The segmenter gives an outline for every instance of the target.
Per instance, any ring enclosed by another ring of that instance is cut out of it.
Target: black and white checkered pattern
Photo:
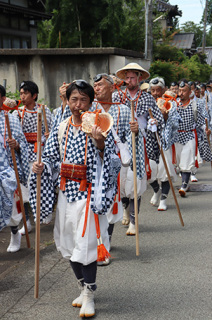
[[[137,104],[137,117],[144,115],[145,115],[147,122],[150,118],[149,113],[149,109],[151,109],[153,114],[153,118],[157,119],[158,124],[157,128],[159,136],[161,135],[161,130],[163,129],[164,125],[164,120],[162,114],[159,109],[154,99],[149,93],[143,92],[142,93],[138,99],[138,95],[141,93],[140,92],[139,90],[133,98],[130,95],[128,90],[127,89],[126,94],[128,98],[128,100],[125,96],[125,93],[121,91],[113,93],[113,101],[116,102],[120,102],[126,105],[130,108],[131,106],[131,100],[135,100],[135,108]],[[158,164],[159,160],[159,157],[160,153],[157,141],[155,135],[155,133],[150,132],[152,131],[147,130],[146,133],[146,149],[148,158],[153,160],[157,162]],[[137,97],[138,101],[136,102]]]
[[[64,108],[64,113],[63,110],[62,104],[58,109],[55,117],[54,120],[51,130],[51,131],[55,131],[54,130],[62,121],[71,116],[72,113],[71,112],[69,105],[66,105],[65,110]]]
[[[177,111],[176,105],[172,103],[172,107],[168,114],[168,118],[165,125],[164,129],[162,131],[162,136],[161,141],[163,150],[167,150],[175,143],[178,136],[178,131],[179,125],[182,120],[178,112]]]
[[[114,122],[113,126],[119,137],[122,143],[124,143],[127,141],[128,146],[130,154],[131,154],[131,163],[130,165],[132,170],[132,163],[133,165],[132,156],[133,158],[132,151],[132,134],[130,128],[129,122],[131,121],[131,112],[129,108],[125,105],[121,104],[117,105],[118,104],[113,104],[108,111],[108,112],[113,118]],[[143,136],[141,132],[141,130],[136,138],[136,161],[137,175],[139,179],[142,179],[145,173],[144,147],[143,140]],[[97,108],[103,110],[102,106],[98,102],[97,107]],[[93,105],[94,109],[96,109],[96,102],[94,102]],[[119,108],[120,106],[120,110],[119,121],[118,120]],[[118,122],[118,133],[117,130],[117,120]]]
[[[197,121],[195,121],[194,111],[193,110],[192,106],[192,102],[191,100],[187,107],[186,108],[182,107],[182,104],[180,103],[178,108],[178,112],[182,120],[182,121],[179,125],[178,131],[179,130],[185,131],[183,132],[178,132],[178,135],[176,141],[177,142],[184,145],[189,141],[193,139],[194,139],[194,133],[192,130],[196,127],[197,129],[202,127],[205,123],[205,119],[201,111],[202,111],[202,106],[197,102]]]
[[[88,138],[87,165],[87,181],[92,184],[91,207],[94,212],[100,214],[105,214],[110,207],[114,198],[116,192],[117,176],[120,169],[120,160],[115,154],[115,147],[112,135],[110,133],[105,142],[104,158],[103,162],[104,178],[102,182],[102,191],[103,195],[102,200],[102,208],[101,212],[95,207],[94,198],[95,178],[96,174],[97,160],[99,153],[92,141],[91,138]],[[41,195],[41,201],[42,205],[41,212],[41,219],[52,212],[55,195],[54,194],[54,190],[53,171],[59,168],[61,163],[60,154],[60,148],[58,140],[58,127],[51,134],[48,140],[41,160],[51,169],[45,169],[42,175],[43,191]],[[84,164],[86,134],[80,130],[75,138],[73,132],[73,126],[69,127],[66,156],[66,160],[71,163]],[[64,193],[68,202],[72,202],[87,198],[87,191],[79,191],[79,183],[67,179]],[[36,211],[36,178],[34,174],[32,174],[30,185],[30,202],[34,216]],[[66,134],[65,130],[62,142],[62,148],[64,153]],[[107,194],[112,189],[112,197],[108,199]],[[56,181],[58,186],[60,183],[60,178]],[[48,171],[52,174],[47,175]]]
[[[7,153],[2,142],[0,142],[0,231],[5,227],[7,226],[10,220],[12,213],[13,202],[14,196],[14,192],[17,188],[17,184],[14,170],[11,168],[8,159]],[[1,138],[3,138],[2,135]]]
[[[10,125],[12,136],[19,144],[20,148],[20,151],[18,152],[15,151],[16,159],[20,182],[26,186],[27,186],[27,182],[29,174],[29,164],[27,151],[28,149],[28,144],[24,135],[20,124],[18,120],[12,115],[8,113],[8,114]],[[6,133],[5,137],[4,137],[5,131],[5,118],[4,113],[2,110],[0,113],[0,133],[6,140],[8,137],[7,127],[6,129]],[[8,143],[6,141],[6,151],[9,161],[11,167],[13,167],[12,155],[11,154],[10,148]]]
[[[39,104],[36,104],[32,111],[28,111],[30,110],[25,111],[23,119],[21,118],[24,107],[20,107],[18,111],[15,110],[13,113],[14,116],[18,117],[19,120],[22,125],[22,129],[24,133],[28,133],[37,132],[37,111],[40,106]],[[34,144],[30,143],[28,143],[28,157],[30,162],[32,161],[36,161],[36,154],[34,151]],[[51,112],[48,107],[45,106],[46,117],[49,131],[51,130],[52,122],[52,116]],[[46,139],[44,135],[45,131],[44,121],[42,121],[42,143],[45,143]]]

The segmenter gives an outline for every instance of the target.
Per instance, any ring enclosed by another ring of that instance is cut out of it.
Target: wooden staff
[[[184,226],[183,218],[182,217],[178,203],[174,189],[171,178],[166,161],[165,157],[160,140],[157,130],[155,133],[158,144],[162,158],[164,165],[168,178],[169,182],[173,195],[177,209],[179,215],[180,221],[182,226]],[[151,118],[153,118],[153,115],[151,109],[149,109],[149,113]]]
[[[207,135],[207,138],[209,145],[211,151],[211,149],[210,136],[211,135]],[[208,122],[207,118],[205,118],[206,128],[207,132],[209,128],[208,127]],[[212,168],[212,160],[211,162],[211,170]]]
[[[27,247],[30,248],[30,243],[28,231],[26,220],[26,218],[24,206],[22,194],[21,188],[18,171],[17,166],[17,164],[15,154],[15,150],[12,148],[10,148],[13,162],[14,169],[16,177],[18,190],[20,202],[21,209],[23,220],[25,231],[26,239],[27,243]],[[5,114],[6,126],[7,124],[8,135],[9,139],[12,139],[12,137],[9,120],[8,114]]]
[[[208,127],[208,122],[207,118],[205,118],[206,128],[207,132],[209,128]],[[207,135],[208,142],[211,149],[210,139],[210,135]]]
[[[134,201],[135,219],[136,238],[136,256],[139,256],[139,232],[138,213],[138,209],[137,190],[137,179],[136,160],[136,147],[135,136],[135,132],[132,132],[132,143],[133,161],[133,165],[134,183]],[[134,121],[135,121],[134,110],[134,101],[131,101],[131,120]]]
[[[36,227],[35,248],[35,280],[34,297],[38,299],[39,283],[39,262],[40,242],[40,201],[41,181],[41,174],[37,174],[37,189],[36,210]],[[37,161],[40,165],[41,161],[41,137],[42,121],[42,117],[41,108],[38,108],[37,117]]]
[[[45,133],[49,133],[48,125],[46,115],[45,106],[46,105],[42,104],[42,109],[44,122],[45,128]]]

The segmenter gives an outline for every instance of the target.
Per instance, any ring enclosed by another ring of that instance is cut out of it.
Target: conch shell
[[[7,111],[15,110],[15,109],[17,110],[19,105],[21,104],[21,100],[16,100],[6,97],[6,98],[3,105],[3,109]]]
[[[89,112],[89,111],[82,114],[82,131],[91,136],[92,136],[92,129],[94,125],[96,125],[101,128],[103,137],[104,135],[106,138],[109,131],[113,125],[113,120],[112,116],[108,113],[107,112],[103,113],[101,113],[101,110],[98,110],[94,112]]]
[[[171,101],[175,101],[176,99],[176,94],[170,90],[167,91],[163,94],[162,98],[158,98],[157,100],[157,104],[159,108],[161,111],[165,111],[167,113],[171,110],[172,106],[172,105]]]

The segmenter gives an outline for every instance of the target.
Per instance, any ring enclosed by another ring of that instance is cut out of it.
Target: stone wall
[[[84,79],[92,84],[94,76],[99,73],[114,73],[120,68],[130,62],[136,62],[146,69],[149,69],[150,63],[143,59],[143,55],[137,52],[115,48],[86,48],[82,49],[10,49],[0,49],[0,84],[6,83],[7,89],[14,92],[19,88],[19,84],[24,80],[31,80],[37,83],[39,87],[39,95],[38,99],[53,109],[59,106],[60,102],[59,92],[58,90],[63,81],[68,83],[76,79]]]

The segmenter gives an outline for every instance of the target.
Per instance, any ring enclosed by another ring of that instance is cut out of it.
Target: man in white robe
[[[106,139],[102,134],[101,128],[94,125],[92,129],[92,137],[88,137],[81,129],[82,121],[81,113],[88,111],[92,104],[94,97],[94,92],[93,87],[83,80],[75,80],[67,89],[66,94],[68,103],[72,112],[72,116],[63,121],[50,135],[43,154],[41,165],[36,162],[33,165],[33,172],[30,184],[30,202],[33,212],[36,204],[34,199],[36,184],[36,174],[42,174],[42,188],[40,196],[41,198],[41,220],[44,213],[53,211],[55,184],[53,173],[61,167],[58,183],[60,187],[57,206],[54,233],[55,242],[58,249],[65,258],[70,260],[71,266],[75,274],[82,292],[71,304],[75,307],[80,307],[80,317],[91,317],[95,314],[94,297],[94,293],[96,286],[97,258],[98,260],[97,250],[103,250],[103,259],[107,256],[107,252],[101,242],[103,242],[107,250],[109,249],[108,224],[107,219],[105,215],[111,206],[117,189],[117,177],[121,166],[119,158],[115,153],[115,145],[110,131]],[[85,170],[85,175],[81,181],[77,174],[78,170]],[[65,167],[70,168],[68,177],[64,170]]]

